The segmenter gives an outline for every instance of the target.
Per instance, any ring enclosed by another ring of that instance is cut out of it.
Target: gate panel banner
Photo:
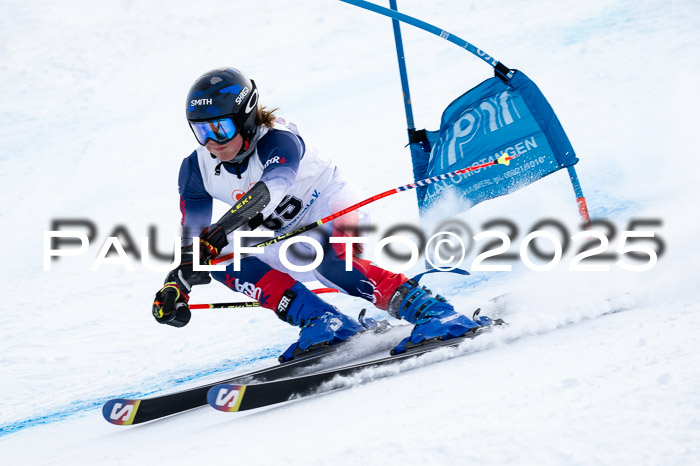
[[[578,160],[570,143],[552,108],[535,84],[523,72],[515,71],[513,78],[507,81],[499,77],[488,79],[455,100],[443,112],[439,132],[427,132],[427,142],[410,144],[416,180],[450,172],[494,160],[503,155],[516,157],[508,166],[496,165],[469,172],[445,181],[431,184],[418,192],[419,207],[424,210],[437,200],[446,189],[451,189],[472,205],[515,191],[562,168],[574,165]]]

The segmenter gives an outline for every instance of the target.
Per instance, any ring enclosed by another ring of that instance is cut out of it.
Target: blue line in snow
[[[35,426],[48,424],[64,420],[74,415],[95,409],[101,408],[104,403],[115,398],[144,398],[199,379],[212,375],[251,365],[256,362],[276,356],[282,352],[287,347],[270,347],[244,359],[231,362],[227,361],[215,368],[211,368],[188,374],[169,381],[156,387],[140,391],[136,389],[116,395],[89,400],[79,400],[67,405],[59,407],[46,414],[14,421],[0,425],[0,437],[8,435]]]

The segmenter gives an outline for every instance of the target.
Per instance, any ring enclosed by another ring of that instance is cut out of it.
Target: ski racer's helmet
[[[191,128],[199,143],[204,146],[209,139],[221,144],[228,142],[238,134],[242,135],[245,149],[255,134],[255,123],[258,105],[258,91],[254,82],[237,69],[231,68],[222,68],[209,71],[196,80],[188,92],[186,106],[186,115]]]

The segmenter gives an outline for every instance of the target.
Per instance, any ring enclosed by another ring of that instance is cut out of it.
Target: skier
[[[301,329],[298,340],[281,356],[287,361],[309,350],[343,341],[364,328],[360,324],[321,299],[293,276],[304,279],[294,273],[287,273],[277,254],[280,243],[241,259],[240,271],[235,271],[233,263],[223,271],[194,271],[192,237],[199,235],[200,262],[207,265],[224,251],[234,230],[262,227],[280,234],[324,217],[355,202],[351,188],[333,163],[317,154],[300,135],[296,127],[259,104],[259,92],[254,82],[237,69],[223,68],[204,73],[192,86],[187,97],[186,118],[200,146],[182,162],[179,177],[180,206],[182,214],[183,239],[181,264],[168,274],[163,287],[156,294],[151,312],[159,323],[182,327],[190,321],[189,295],[193,286],[210,283],[212,277],[233,290],[243,292],[259,301],[263,307],[273,310],[280,319]],[[328,236],[351,236],[358,220],[357,215],[349,214],[307,233],[324,244],[323,260],[313,272],[313,278],[344,293],[366,299],[396,318],[402,318],[416,325],[410,335],[395,348],[398,353],[427,339],[458,337],[478,327],[477,323],[459,313],[443,298],[401,274],[393,273],[353,254],[351,271],[345,271],[345,244],[328,243]],[[234,206],[217,222],[211,224],[213,198]]]

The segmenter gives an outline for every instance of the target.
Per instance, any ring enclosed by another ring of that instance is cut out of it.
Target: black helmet
[[[199,142],[204,145],[208,138],[220,143],[226,142],[240,133],[245,141],[250,141],[255,133],[255,124],[258,100],[258,91],[254,82],[240,71],[233,68],[222,68],[207,72],[195,81],[188,93],[186,115],[192,129]],[[208,126],[196,124],[215,120],[217,124]]]

